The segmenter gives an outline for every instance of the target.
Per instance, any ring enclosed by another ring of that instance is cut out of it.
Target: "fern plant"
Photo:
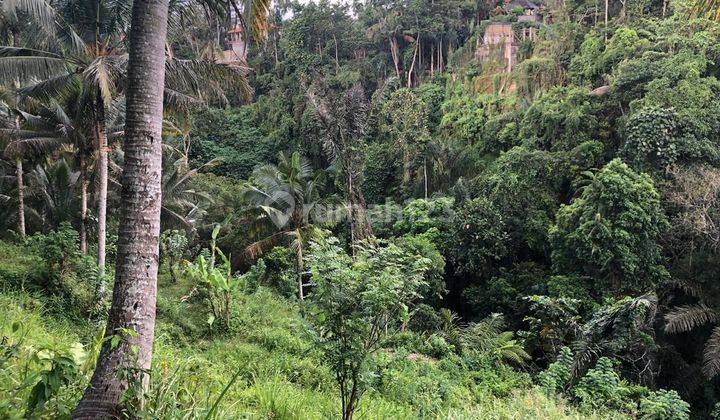
[[[515,333],[511,331],[502,331],[503,319],[500,315],[493,315],[480,322],[471,324],[463,330],[460,337],[460,341],[463,347],[465,352],[485,354],[502,361],[520,365],[525,363],[531,360],[531,356],[527,353],[522,344],[515,337]]]

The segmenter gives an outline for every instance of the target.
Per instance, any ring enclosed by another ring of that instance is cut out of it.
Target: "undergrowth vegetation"
[[[165,270],[161,275],[158,304],[158,324],[151,385],[143,408],[127,404],[126,413],[143,418],[202,418],[209,414],[217,418],[330,418],[337,415],[339,397],[333,372],[321,349],[314,344],[312,333],[301,313],[308,309],[299,301],[282,297],[268,287],[260,285],[251,291],[234,290],[232,298],[232,326],[230,330],[207,322],[205,305],[200,298],[187,297],[198,284],[189,276],[179,276],[176,283]],[[393,343],[375,353],[370,364],[374,374],[367,378],[367,391],[357,408],[357,418],[510,418],[519,413],[528,418],[576,418],[582,415],[560,398],[547,396],[532,384],[531,375],[516,370],[504,363],[498,347],[472,348],[460,353],[440,335],[426,337],[407,331],[395,337]],[[0,305],[6,309],[0,317],[0,418],[43,417],[68,417],[87,384],[100,347],[102,322],[86,313],[81,318],[74,306],[56,302],[52,297],[64,293],[58,289],[32,288],[48,273],[33,273],[26,261],[42,261],[31,247],[2,242]],[[610,412],[589,408],[582,416],[608,416]],[[65,273],[59,279],[60,284],[74,281],[75,273]],[[475,331],[473,346],[483,338]]]

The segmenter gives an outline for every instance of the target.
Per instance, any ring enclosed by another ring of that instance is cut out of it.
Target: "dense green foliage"
[[[275,3],[266,39],[247,39],[247,52],[225,73],[229,5],[186,5],[174,14],[169,38],[162,185],[161,273],[155,353],[149,390],[132,382],[122,402],[127,415],[146,418],[213,417],[288,418],[559,418],[596,417],[658,419],[708,418],[720,411],[720,99],[720,24],[689,2],[542,2],[539,10],[520,2],[442,0],[385,0],[348,3]],[[98,240],[95,184],[99,178],[94,147],[98,109],[104,110],[110,142],[107,261],[113,264],[124,153],[119,137],[124,119],[124,0],[116,20],[99,13],[118,48],[84,58],[64,38],[37,36],[31,22],[49,23],[34,3],[7,0],[0,23],[0,146],[0,323],[0,417],[67,417],[91,375],[100,345],[118,337],[101,331],[110,301],[98,291],[114,270],[95,264]],[[513,30],[510,61],[485,30]],[[75,1],[55,0],[58,16],[75,20]],[[51,79],[55,57],[62,57],[63,79]],[[110,56],[112,75],[96,70]],[[26,233],[19,230],[21,197]]]

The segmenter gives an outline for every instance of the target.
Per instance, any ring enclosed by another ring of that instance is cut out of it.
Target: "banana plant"
[[[223,225],[218,224],[212,231],[209,258],[201,254],[197,258],[195,263],[188,263],[186,271],[207,294],[207,300],[210,307],[207,323],[212,327],[219,321],[226,330],[230,328],[230,312],[233,295],[241,282],[232,277],[230,258],[224,254],[216,244],[217,237]]]

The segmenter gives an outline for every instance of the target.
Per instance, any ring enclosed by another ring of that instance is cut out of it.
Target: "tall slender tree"
[[[95,154],[98,249],[97,261],[101,276],[104,275],[106,255],[108,178],[108,129],[110,109],[114,99],[122,95],[127,76],[128,57],[125,46],[128,27],[130,2],[125,0],[62,0],[53,5],[45,0],[8,0],[3,3],[3,12],[11,17],[23,12],[35,23],[45,35],[33,45],[21,47],[0,46],[0,82],[18,82],[23,85],[18,93],[43,101],[58,100],[63,101],[80,87],[83,96],[77,99],[88,104],[92,114],[92,129]],[[223,100],[228,92],[237,92],[245,98],[251,93],[244,76],[244,68],[235,63],[223,63],[205,60],[184,60],[169,56],[164,62],[166,68],[163,95],[167,104],[177,107],[197,102],[198,98],[219,97]],[[105,282],[100,282],[99,299],[104,296]]]
[[[163,102],[183,101],[183,91],[198,91],[203,89],[203,81],[214,77],[218,81],[224,74],[226,80],[239,84],[240,92],[249,93],[245,79],[237,66],[218,66],[213,63],[176,60],[166,57],[169,0],[133,0],[126,84],[125,154],[123,174],[114,291],[105,335],[121,339],[117,345],[111,345],[112,340],[107,340],[101,350],[91,382],[73,413],[73,419],[117,418],[121,411],[120,401],[131,380],[140,381],[144,389],[148,387],[154,335],[161,208]],[[250,8],[247,16],[253,18],[251,25],[261,35],[264,12]],[[211,88],[221,91],[224,86],[215,82]],[[261,0],[256,2],[266,10],[268,2]],[[166,84],[178,86],[178,89],[167,89]]]
[[[18,219],[18,232],[23,238],[26,233],[26,215],[24,174],[23,161],[29,158],[38,158],[47,154],[54,150],[62,144],[63,139],[51,129],[41,129],[35,126],[35,130],[20,129],[23,118],[35,121],[39,118],[14,108],[8,115],[13,127],[0,129],[0,135],[7,140],[3,153],[5,158],[12,161],[15,166],[15,178],[17,185]]]
[[[372,235],[372,229],[367,217],[366,204],[362,188],[364,169],[364,163],[363,149],[365,145],[365,135],[367,127],[367,118],[368,110],[371,105],[366,99],[362,86],[357,84],[352,87],[345,92],[337,93],[332,92],[325,83],[323,78],[317,77],[314,85],[307,90],[307,97],[314,107],[317,118],[323,128],[325,136],[323,144],[326,153],[330,159],[341,171],[345,188],[345,199],[347,204],[351,243],[354,244]]]
[[[129,383],[123,379],[122,371],[135,368],[149,370],[152,356],[155,316],[161,204],[161,191],[163,96],[165,72],[165,46],[169,0],[134,0],[130,36],[130,51],[127,84],[125,146],[125,168],[123,174],[115,285],[106,334],[122,338],[118,346],[106,344],[102,349],[91,382],[73,414],[74,419],[118,417],[121,398]],[[139,372],[135,379],[147,383],[150,377]]]

